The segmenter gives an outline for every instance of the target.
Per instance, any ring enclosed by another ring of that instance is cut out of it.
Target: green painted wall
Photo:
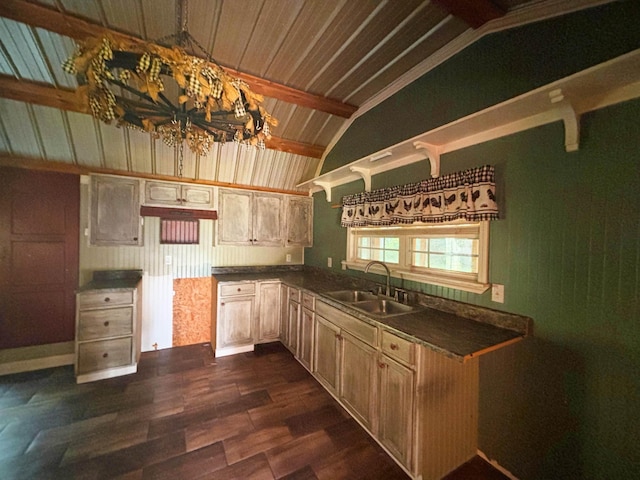
[[[429,130],[549,83],[640,47],[640,0],[620,1],[557,18],[486,36],[456,55],[451,59],[412,83],[356,120],[327,156],[322,169],[323,173]]]
[[[582,119],[581,143],[579,152],[565,153],[563,125],[559,122],[444,155],[442,165],[443,174],[488,163],[495,165],[502,219],[491,223],[490,281],[505,284],[505,304],[491,303],[489,293],[478,295],[412,282],[404,283],[404,287],[467,302],[531,316],[534,320],[534,336],[520,343],[481,357],[479,448],[521,479],[617,479],[640,478],[640,341],[640,100],[634,100],[585,115]],[[315,195],[314,247],[305,251],[305,263],[326,268],[326,257],[333,257],[334,271],[340,271],[339,261],[345,258],[346,230],[339,227],[340,209],[332,208],[322,193]],[[404,183],[428,177],[428,162],[422,162],[373,178],[373,188]],[[339,203],[343,195],[363,190],[360,180],[333,190],[333,203]],[[628,8],[629,2],[619,2],[612,7]],[[352,150],[367,148],[355,145]],[[361,132],[349,138],[358,139]],[[346,271],[350,275],[364,275]]]

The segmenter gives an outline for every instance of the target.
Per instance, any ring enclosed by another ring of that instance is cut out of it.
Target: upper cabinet
[[[218,206],[219,210],[218,223],[217,243],[221,245],[288,246],[310,246],[312,242],[312,227],[313,207],[312,198],[261,192],[254,192],[237,189],[220,189]]]
[[[143,244],[143,232],[140,214],[140,184],[139,179],[98,175],[91,175],[90,204],[90,244],[100,246],[112,246],[123,245],[138,246]]]
[[[219,189],[219,208],[218,243],[232,245],[283,246],[282,230],[283,220],[283,199],[281,195],[237,190]]]
[[[186,184],[171,182],[145,181],[144,204],[150,206],[172,206],[184,208],[205,209],[213,209],[214,205],[214,188],[209,186]]]
[[[286,239],[285,237],[286,246],[297,246],[308,247],[313,245],[313,197],[303,197],[287,196],[286,207]]]

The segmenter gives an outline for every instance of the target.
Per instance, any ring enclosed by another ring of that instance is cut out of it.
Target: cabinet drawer
[[[84,343],[78,345],[78,358],[77,373],[81,374],[100,370],[128,365],[132,363],[132,349],[133,345],[131,336],[124,338],[92,342]]]
[[[315,309],[315,297],[312,295],[305,293],[303,293],[302,298],[302,303],[304,307],[312,311]]]
[[[294,287],[288,287],[288,296],[289,300],[292,300],[296,302],[300,303],[300,290]]]
[[[255,295],[255,283],[235,283],[233,284],[220,284],[220,297],[243,295]]]
[[[397,336],[385,330],[382,330],[382,349],[383,353],[407,365],[413,366],[415,363],[415,344]]]
[[[131,335],[133,332],[133,306],[114,308],[99,310],[93,310],[81,311],[79,315],[78,330],[77,334],[80,341],[118,336]]]
[[[134,293],[133,290],[123,291],[93,291],[79,294],[79,309],[97,308],[109,306],[133,304],[133,297]]]
[[[364,342],[372,346],[377,347],[378,339],[378,328],[343,312],[322,302],[318,302],[316,306],[316,314],[320,315]]]

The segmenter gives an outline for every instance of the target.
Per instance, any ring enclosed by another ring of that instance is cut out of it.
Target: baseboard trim
[[[52,356],[14,361],[12,362],[0,363],[0,376],[5,375],[20,373],[74,364],[75,355],[72,353],[70,354],[56,355]]]
[[[235,347],[231,347],[221,348],[215,349],[214,355],[216,358],[241,353],[249,352],[254,350],[254,344],[250,344],[245,346]]]

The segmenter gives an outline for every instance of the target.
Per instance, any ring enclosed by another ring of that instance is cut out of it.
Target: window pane
[[[368,237],[358,237],[358,245],[363,247],[367,247],[370,246],[370,238]]]
[[[413,256],[412,265],[420,267],[428,267],[427,259],[427,255],[423,253],[413,253]]]
[[[447,239],[445,238],[432,238],[430,239],[429,240],[429,250],[432,252],[436,252],[443,253],[447,251]]]
[[[399,250],[399,246],[400,242],[398,237],[391,237],[389,238],[385,238],[384,247],[385,249],[398,250]]]
[[[431,268],[444,269],[448,269],[447,255],[437,254],[429,254],[429,267]]]
[[[370,259],[370,251],[367,249],[359,248],[358,251],[358,258],[364,259],[366,260]]]
[[[384,260],[385,262],[394,263],[399,263],[399,252],[397,251],[386,251],[384,256]]]
[[[374,250],[370,253],[372,254],[372,259],[382,261],[384,252],[381,250]]]

